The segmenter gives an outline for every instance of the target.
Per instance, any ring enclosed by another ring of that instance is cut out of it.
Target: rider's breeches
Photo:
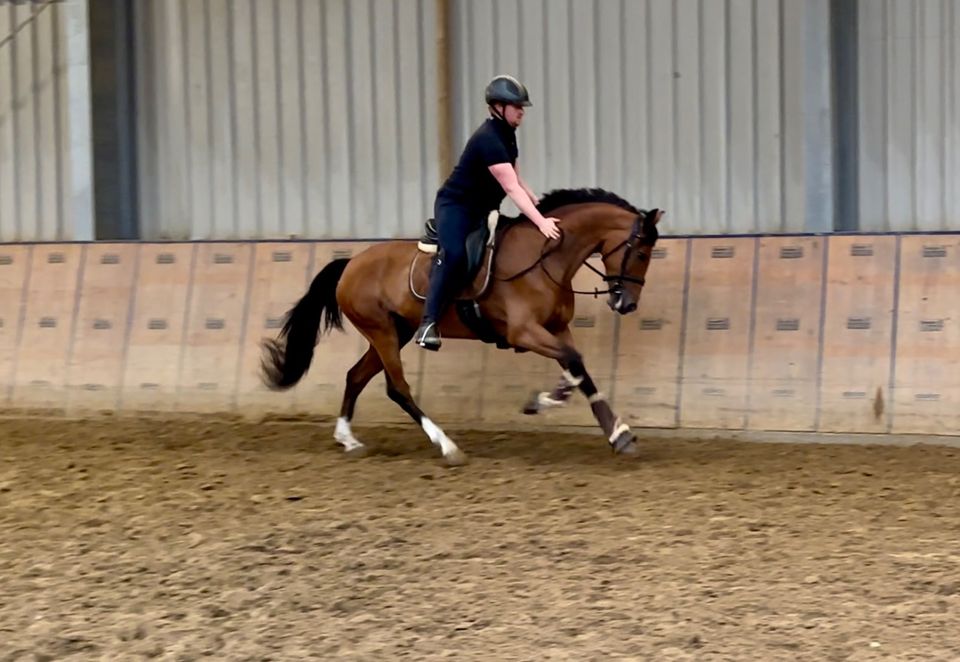
[[[437,258],[432,268],[423,319],[438,321],[444,310],[453,290],[457,288],[466,265],[466,240],[469,233],[479,227],[477,218],[482,218],[459,205],[438,199],[435,204],[435,215],[439,247]]]

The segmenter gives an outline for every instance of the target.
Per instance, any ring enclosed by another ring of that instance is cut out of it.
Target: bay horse
[[[594,384],[573,341],[569,325],[574,315],[573,277],[590,256],[599,252],[606,274],[588,264],[608,285],[608,306],[621,316],[636,311],[663,210],[643,211],[604,189],[559,189],[546,194],[537,205],[541,213],[560,219],[561,237],[550,241],[526,217],[500,217],[493,228],[483,227],[468,239],[468,265],[463,288],[440,321],[441,337],[483,340],[518,352],[531,351],[559,362],[562,370],[560,381],[551,392],[541,392],[523,407],[528,414],[565,404],[574,388],[580,388],[615,454],[637,454],[635,438]],[[333,436],[349,455],[363,455],[365,447],[350,430],[357,398],[371,379],[384,369],[388,396],[418,423],[449,465],[464,464],[467,456],[416,404],[404,376],[400,350],[412,337],[420,319],[430,266],[435,258],[425,253],[432,247],[422,241],[396,240],[373,244],[353,257],[332,260],[318,273],[301,299],[287,312],[277,338],[263,340],[262,380],[272,390],[290,389],[308,371],[320,333],[342,328],[344,314],[370,344],[367,350],[347,374],[344,396]]]

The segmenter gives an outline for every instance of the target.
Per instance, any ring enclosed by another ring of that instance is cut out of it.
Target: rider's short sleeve
[[[513,163],[506,147],[500,139],[494,135],[485,135],[477,146],[479,154],[483,165],[487,167],[501,163]]]

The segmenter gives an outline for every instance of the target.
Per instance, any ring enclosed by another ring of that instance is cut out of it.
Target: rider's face
[[[525,110],[522,106],[514,105],[505,105],[503,111],[504,119],[513,127],[519,127],[525,114]]]

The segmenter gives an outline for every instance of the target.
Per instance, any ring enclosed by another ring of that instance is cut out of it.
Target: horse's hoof
[[[447,465],[451,467],[464,466],[469,462],[467,455],[462,451],[457,449],[443,456]]]
[[[624,430],[613,442],[611,446],[614,453],[623,456],[636,456],[639,452],[639,448],[636,442],[636,436],[629,430]]]
[[[531,397],[523,407],[521,412],[525,415],[535,415],[539,413],[540,409],[538,398],[539,393],[534,393]]]
[[[369,453],[368,447],[364,445],[360,445],[344,450],[344,455],[349,458],[353,459],[357,459],[366,457]]]

